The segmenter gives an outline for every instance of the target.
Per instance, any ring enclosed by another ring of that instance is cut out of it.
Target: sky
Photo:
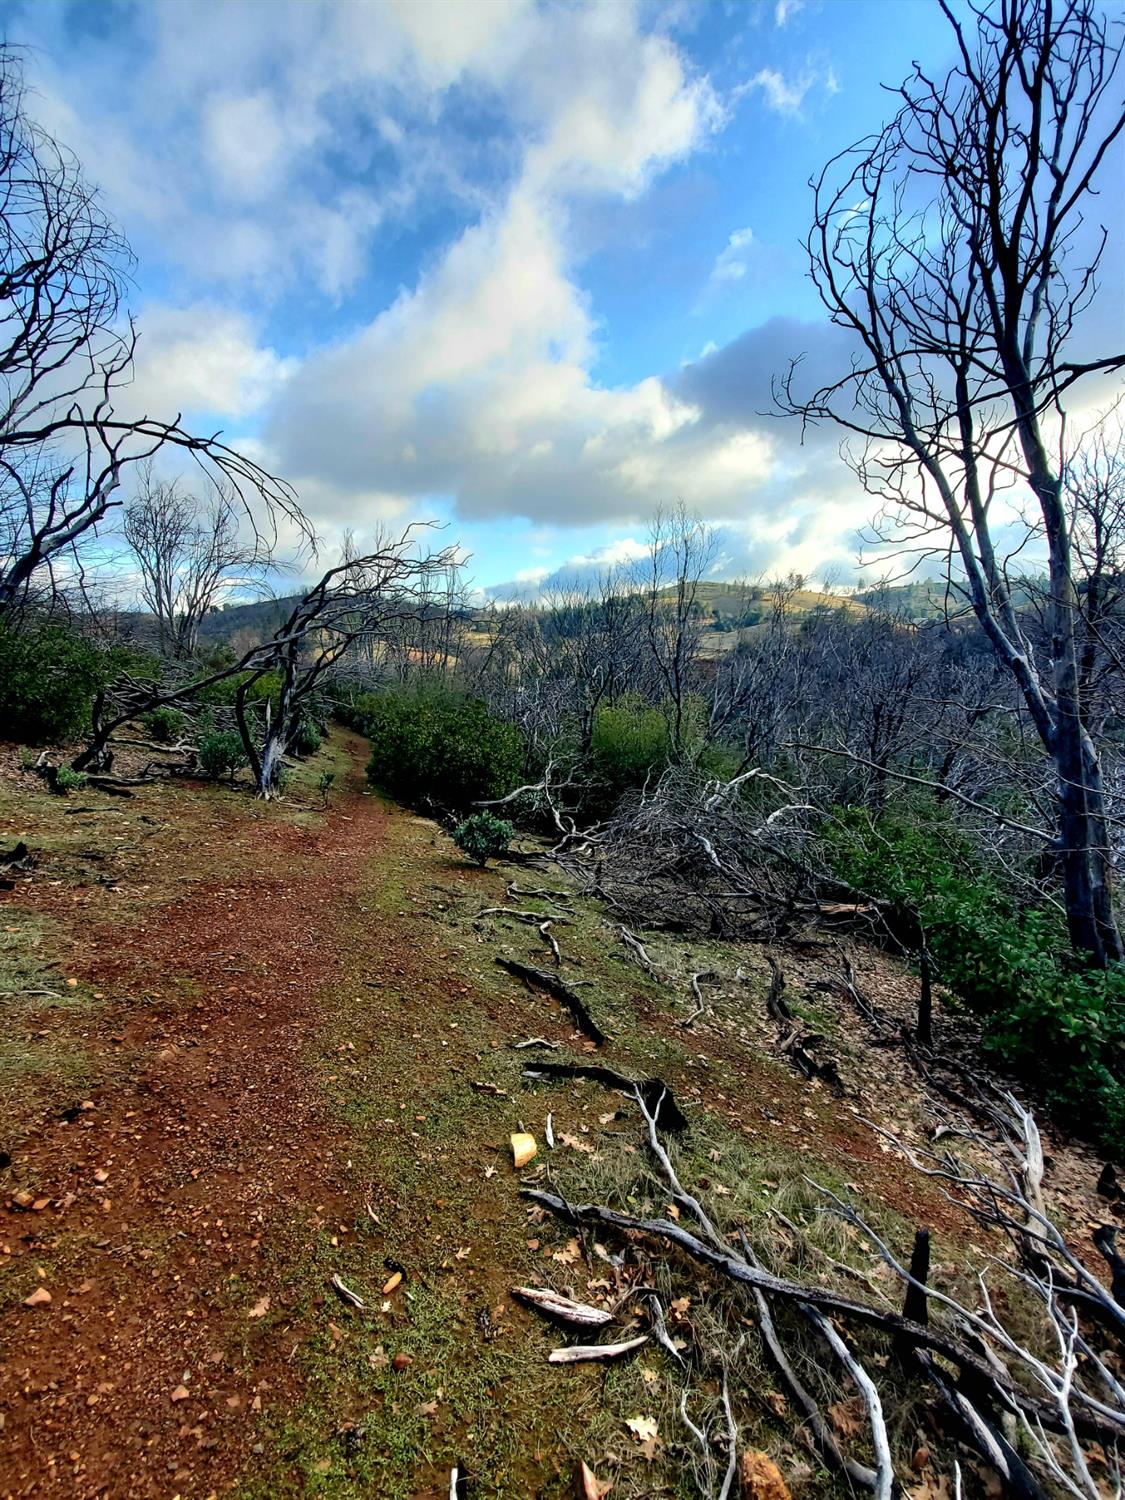
[[[810,213],[809,179],[835,151],[880,125],[891,105],[881,85],[899,83],[916,57],[935,70],[951,60],[948,29],[934,0],[742,0],[738,3],[534,3],[530,0],[299,0],[143,0],[3,0],[0,21],[5,39],[24,48],[33,115],[76,152],[138,256],[129,300],[141,335],[133,402],[227,436],[293,484],[325,538],[434,518],[472,555],[470,574],[487,591],[533,590],[562,568],[631,559],[642,549],[654,509],[680,502],[720,528],[722,575],[855,578],[860,531],[873,506],[824,436],[803,448],[797,424],[768,415],[771,378],[829,337],[800,249]]]

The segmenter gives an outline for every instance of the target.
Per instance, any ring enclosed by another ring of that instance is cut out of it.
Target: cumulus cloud
[[[125,390],[117,406],[167,419],[176,414],[216,414],[238,421],[259,413],[277,394],[296,369],[297,361],[280,357],[273,349],[260,343],[254,326],[246,315],[206,303],[184,308],[153,305],[143,310],[138,322],[139,338],[132,385]]]
[[[83,70],[41,78],[47,123],[89,160],[130,231],[152,236],[180,280],[206,288],[189,307],[148,307],[133,398],[155,411],[217,412],[255,432],[254,454],[296,483],[309,513],[328,533],[441,509],[467,520],[520,516],[558,527],[619,525],[626,550],[654,506],[676,500],[729,523],[739,570],[757,558],[822,545],[833,500],[807,490],[797,517],[815,517],[809,541],[794,537],[781,493],[806,478],[795,432],[764,420],[770,373],[783,367],[808,330],[774,321],[681,370],[613,384],[597,377],[601,330],[582,288],[582,247],[575,239],[576,205],[637,198],[661,172],[703,148],[726,121],[726,106],[648,9],[628,2],[587,6],[512,0],[462,7],[453,26],[442,7],[397,0],[374,6],[279,0],[268,11],[244,6],[180,6],[149,7]],[[412,232],[437,204],[443,241],[428,239],[423,267],[316,347],[291,360],[260,335],[271,309],[301,300],[307,328],[317,328],[316,301],[370,293],[391,228]],[[749,85],[770,107],[794,114],[828,73],[810,65],[807,78],[760,70]],[[732,231],[711,280],[727,287],[760,270],[763,248],[747,227]],[[609,554],[576,551],[573,566],[604,567]],[[259,317],[225,311],[224,302],[258,309]],[[796,9],[790,0],[774,15],[779,25]]]
[[[599,386],[590,376],[594,330],[581,295],[566,274],[550,209],[523,191],[498,215],[468,229],[434,270],[354,338],[307,361],[286,387],[274,409],[267,435],[287,473],[330,474],[345,496],[371,486],[407,497],[452,496],[461,515],[476,518],[513,513],[560,524],[645,515],[653,506],[687,493],[722,511],[737,507],[770,469],[770,441],[738,424],[701,423],[699,410],[654,376],[626,387]]]

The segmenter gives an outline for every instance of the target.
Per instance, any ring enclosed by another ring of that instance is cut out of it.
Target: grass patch
[[[93,1074],[93,1057],[70,1033],[68,1022],[78,1019],[98,1004],[89,988],[71,982],[47,956],[49,928],[44,921],[12,911],[0,934],[0,1108],[7,1119],[23,1118],[58,1101],[71,1102]]]

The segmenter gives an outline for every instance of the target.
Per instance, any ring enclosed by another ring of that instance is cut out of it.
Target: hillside
[[[674,1156],[682,1179],[745,1231],[776,1271],[878,1299],[898,1298],[894,1278],[848,1226],[819,1213],[815,1183],[851,1198],[902,1254],[920,1224],[933,1229],[936,1283],[972,1295],[968,1268],[1003,1242],[956,1211],[938,1184],[912,1171],[863,1118],[870,1116],[920,1148],[930,1129],[922,1089],[883,1028],[913,1014],[916,979],[872,949],[822,936],[770,955],[753,946],[648,936],[646,967],[599,904],[571,899],[556,873],[467,866],[439,827],[374,797],[363,784],[364,742],[338,730],[318,759],[296,771],[283,801],[265,804],[221,787],[163,782],[114,799],[89,789],[59,799],[4,752],[0,820],[31,852],[5,890],[0,1098],[5,1123],[0,1298],[0,1406],[5,1418],[4,1493],[91,1497],[128,1472],[130,1495],[446,1497],[454,1464],[468,1471],[474,1496],[572,1496],[582,1461],[620,1496],[695,1495],[691,1441],[678,1409],[684,1374],[655,1342],[618,1364],[548,1365],[547,1352],[571,1340],[511,1297],[512,1286],[541,1284],[611,1308],[627,1331],[645,1330],[644,1287],[658,1290],[675,1343],[698,1371],[691,1401],[714,1419],[718,1394],[712,1354],[731,1300],[719,1277],[629,1234],[575,1232],[520,1196],[521,1181],[642,1212],[663,1211],[668,1197],[647,1164],[644,1125],[627,1094],[599,1079],[534,1082],[523,1071],[536,1060],[573,1061],[664,1080],[688,1118]],[[747,1346],[735,1388],[740,1450],[769,1453],[796,1494],[838,1492],[805,1441],[778,1377]],[[518,983],[495,960],[550,961],[526,909],[555,920],[563,967],[610,1039],[597,1048],[548,995]],[[1099,1217],[1095,1160],[1053,1138],[1047,1202],[1066,1224]],[[801,1073],[767,1004],[771,956],[783,965],[796,1024],[819,1033],[841,1081]],[[925,1449],[937,1416],[867,1339],[884,1384],[903,1393],[908,1450]],[[539,1153],[523,1177],[513,1169],[508,1136],[526,1127]],[[948,1468],[917,1459],[917,1494],[947,1494]],[[837,1431],[863,1446],[853,1397],[830,1406]],[[848,957],[876,1031],[838,984],[842,953]],[[325,809],[313,788],[323,767],[338,771],[340,790]]]

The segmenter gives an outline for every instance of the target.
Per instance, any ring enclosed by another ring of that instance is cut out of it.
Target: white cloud
[[[776,0],[774,11],[775,26],[782,28],[796,15],[804,8],[805,0]]]
[[[134,380],[118,405],[166,419],[177,412],[221,414],[228,419],[241,420],[261,412],[295,371],[298,362],[278,356],[273,349],[259,345],[251,321],[240,313],[204,304],[183,308],[152,305],[138,318],[139,337]]]
[[[727,244],[716,259],[711,275],[711,282],[720,284],[737,282],[745,277],[748,267],[747,262],[755,244],[755,237],[750,227],[735,230],[730,234]]]
[[[799,113],[806,97],[814,82],[813,74],[806,72],[788,78],[775,68],[761,68],[748,82],[747,88],[760,91],[764,97],[768,107],[778,113],[792,115]]]
[[[329,528],[421,510],[436,497],[470,518],[517,514],[560,525],[636,517],[677,498],[717,513],[734,514],[772,471],[773,444],[743,422],[714,421],[658,377],[610,386],[595,379],[599,329],[578,280],[580,247],[571,242],[571,205],[578,197],[636,197],[661,171],[705,145],[725,117],[712,87],[638,2],[584,5],[491,0],[457,9],[399,0],[376,6],[275,2],[268,10],[227,4],[202,12],[192,3],[144,10],[126,42],[101,56],[116,78],[95,66],[53,80],[59,132],[96,166],[112,204],[159,239],[173,265],[228,301],[273,304],[296,292],[340,298],[370,270],[379,231],[434,199],[463,223],[422,273],[365,322],[294,365],[257,341],[252,323],[210,307],[149,309],[134,395],[156,410],[207,409],[241,421],[261,412],[261,456],[298,485],[308,510]],[[751,246],[735,235],[727,247],[730,268]],[[467,101],[481,127],[463,129]]]

